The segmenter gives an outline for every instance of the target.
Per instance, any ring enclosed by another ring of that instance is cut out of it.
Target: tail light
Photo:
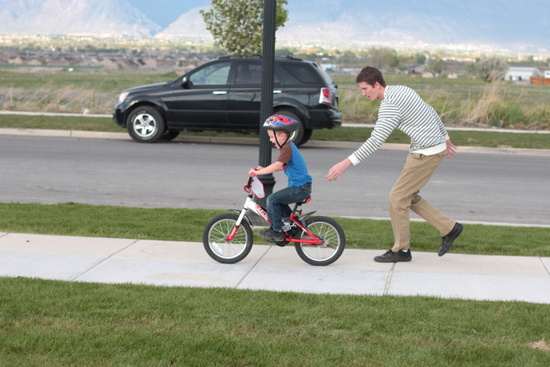
[[[332,105],[332,96],[331,92],[329,88],[321,88],[320,95],[319,103],[321,104],[325,104]]]

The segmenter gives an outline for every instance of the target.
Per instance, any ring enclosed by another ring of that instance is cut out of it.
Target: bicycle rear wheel
[[[343,253],[345,246],[345,235],[341,226],[332,218],[320,216],[316,216],[306,220],[306,228],[315,236],[323,240],[323,244],[319,245],[313,245],[295,242],[295,248],[300,258],[310,265],[319,266],[323,266],[331,264],[337,260]],[[299,238],[309,238],[306,232],[301,231]]]
[[[253,241],[253,234],[252,230],[247,222],[243,220],[232,241],[227,241],[227,236],[231,234],[234,229],[239,215],[232,213],[225,213],[213,217],[207,224],[203,233],[203,244],[206,251],[211,258],[221,263],[235,263],[240,261],[248,255],[252,247]]]

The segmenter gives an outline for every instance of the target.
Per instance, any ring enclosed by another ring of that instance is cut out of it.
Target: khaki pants
[[[409,214],[409,210],[413,211],[433,226],[440,232],[442,237],[448,234],[453,228],[456,222],[452,219],[444,215],[432,206],[418,194],[420,189],[429,181],[436,169],[442,161],[446,154],[445,151],[434,155],[426,156],[421,154],[413,153],[409,153],[404,167],[389,195],[389,208],[394,237],[394,245],[391,251],[396,252],[400,250],[408,250],[410,246]]]

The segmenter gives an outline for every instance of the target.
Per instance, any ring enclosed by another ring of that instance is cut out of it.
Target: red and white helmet
[[[263,127],[268,130],[281,131],[285,131],[289,134],[293,133],[298,128],[299,122],[296,120],[286,116],[282,115],[272,115],[264,122]]]

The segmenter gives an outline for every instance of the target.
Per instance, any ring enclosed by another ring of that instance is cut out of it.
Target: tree
[[[379,48],[375,47],[368,50],[367,61],[369,65],[376,67],[380,69],[386,69],[398,67],[399,61],[396,51],[392,49],[384,47]]]
[[[479,77],[487,82],[491,82],[504,79],[505,75],[509,68],[507,62],[503,58],[491,57],[480,61],[477,66],[477,69],[479,73]]]
[[[416,64],[420,65],[424,65],[426,63],[427,57],[425,53],[417,52],[414,56],[416,63]]]
[[[445,62],[440,58],[430,58],[427,62],[425,69],[425,71],[431,72],[440,76],[445,65]]]
[[[263,18],[264,0],[211,0],[211,7],[209,11],[201,10],[200,12],[206,24],[207,29],[211,32],[216,44],[227,50],[229,54],[240,56],[261,54],[262,49],[263,29]],[[288,17],[288,11],[283,7],[288,4],[288,0],[277,0],[276,29],[284,25]]]

